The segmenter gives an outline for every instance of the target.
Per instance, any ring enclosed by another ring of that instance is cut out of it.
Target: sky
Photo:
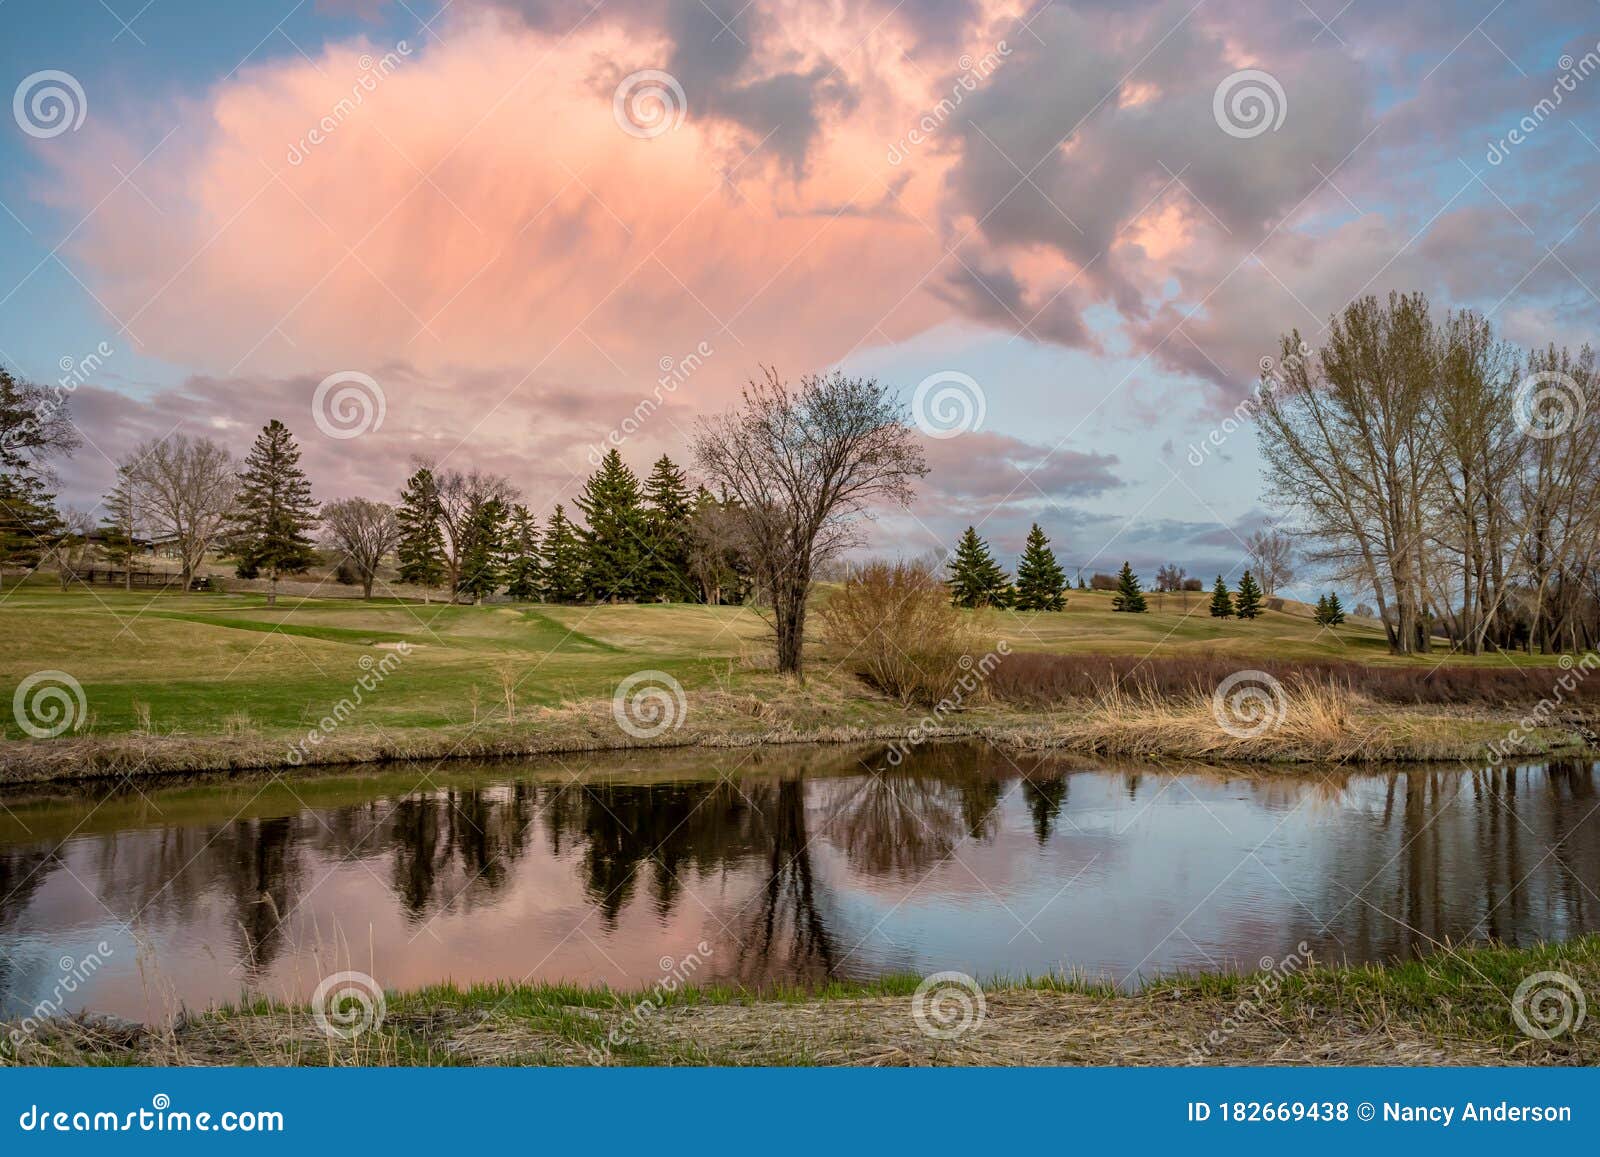
[[[271,417],[296,432],[318,498],[393,497],[415,456],[506,473],[541,514],[576,494],[598,453],[614,444],[641,474],[664,451],[687,465],[695,417],[735,404],[742,384],[770,364],[787,378],[834,370],[878,377],[905,398],[932,467],[911,510],[878,512],[865,547],[909,556],[947,548],[970,522],[1010,561],[1037,520],[1072,574],[1175,562],[1206,578],[1243,569],[1243,536],[1283,514],[1264,486],[1246,402],[1287,332],[1315,346],[1330,316],[1359,295],[1424,290],[1439,309],[1474,307],[1522,346],[1590,341],[1600,303],[1600,5],[1588,0],[1446,3],[1435,0],[1055,0],[1026,4],[996,0],[274,0],[225,6],[198,0],[0,0],[0,206],[0,361],[19,376],[64,388],[84,444],[60,470],[63,503],[91,510],[134,444],[178,430],[242,451]]]

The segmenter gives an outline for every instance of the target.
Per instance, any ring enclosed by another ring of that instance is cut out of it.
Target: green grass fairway
[[[640,669],[664,669],[690,688],[741,675],[742,661],[768,655],[765,622],[749,608],[684,605],[504,605],[473,607],[377,600],[281,598],[271,609],[258,594],[157,594],[100,588],[59,591],[49,584],[33,583],[8,589],[0,601],[0,690],[7,693],[33,671],[65,670],[84,687],[89,705],[88,734],[109,734],[137,728],[145,711],[155,732],[198,734],[310,726],[397,643],[410,644],[411,652],[361,708],[364,724],[400,728],[468,724],[479,713],[503,711],[503,677],[517,682],[517,708],[610,696],[620,678]],[[1136,654],[1218,652],[1245,658],[1323,658],[1434,664],[1447,652],[1400,661],[1388,655],[1380,629],[1369,623],[1322,631],[1297,603],[1251,622],[1210,619],[1205,594],[1150,596],[1151,614],[1115,614],[1108,593],[1074,591],[1064,613],[982,612],[983,631],[1021,651]],[[1550,658],[1496,655],[1457,661],[1490,664],[1552,662]],[[813,641],[815,673],[834,668],[821,640]],[[6,738],[23,737],[8,711],[0,716]]]

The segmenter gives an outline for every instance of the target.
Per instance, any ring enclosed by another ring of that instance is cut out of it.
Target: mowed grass
[[[144,727],[163,735],[308,728],[400,643],[410,650],[361,708],[363,726],[399,729],[472,725],[480,716],[505,711],[503,684],[514,683],[516,710],[607,698],[625,675],[648,668],[667,671],[689,689],[714,685],[762,691],[770,656],[767,623],[751,608],[689,605],[432,605],[394,600],[304,599],[286,593],[273,608],[258,594],[158,594],[101,588],[60,591],[42,582],[8,588],[0,604],[0,692],[41,670],[64,670],[84,687],[90,714],[82,733],[107,735]],[[1151,596],[1149,615],[1116,614],[1109,593],[1073,591],[1064,613],[975,612],[982,638],[1004,639],[1015,651],[1173,655],[1214,654],[1240,658],[1339,659],[1378,663],[1550,663],[1551,657],[1507,656],[1451,657],[1447,650],[1403,660],[1388,655],[1381,629],[1366,621],[1324,631],[1298,603],[1250,622],[1211,619],[1205,594]],[[822,639],[813,638],[811,668],[820,677],[848,673]],[[0,716],[6,738],[23,737],[9,712]]]
[[[765,626],[753,612],[737,607],[642,607],[456,606],[380,601],[281,598],[273,608],[259,595],[131,593],[101,589],[61,592],[39,585],[10,590],[0,608],[0,689],[9,691],[32,672],[62,670],[81,683],[90,708],[89,733],[110,733],[140,727],[145,710],[155,732],[213,732],[241,726],[289,729],[312,724],[402,643],[410,648],[362,704],[363,723],[401,728],[471,723],[476,711],[504,710],[503,681],[514,682],[518,709],[609,695],[621,678],[644,667],[666,670],[689,687],[703,683],[756,646]],[[8,712],[2,719],[7,738],[22,735]]]

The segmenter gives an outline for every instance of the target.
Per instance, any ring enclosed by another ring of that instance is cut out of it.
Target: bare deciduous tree
[[[392,507],[385,503],[355,497],[324,504],[321,516],[324,538],[328,545],[353,567],[360,579],[364,598],[371,599],[374,582],[381,560],[397,545],[399,526]]]
[[[440,525],[444,536],[449,588],[453,600],[460,583],[462,562],[483,508],[492,501],[498,501],[508,507],[520,499],[521,493],[505,476],[473,468],[465,472],[452,469],[432,469],[440,511]]]
[[[1294,546],[1292,538],[1286,533],[1274,527],[1266,527],[1252,532],[1245,541],[1250,568],[1261,585],[1264,594],[1269,597],[1273,596],[1278,587],[1287,585],[1294,580]]]
[[[136,488],[141,515],[156,536],[170,536],[179,552],[183,585],[187,590],[206,553],[223,532],[231,512],[237,483],[236,463],[227,450],[208,439],[177,434],[141,444],[119,464],[119,484]]]
[[[721,415],[699,420],[694,441],[696,460],[709,481],[732,501],[748,561],[771,600],[779,671],[800,676],[807,605],[815,568],[856,541],[857,517],[879,502],[907,505],[914,495],[914,481],[928,473],[922,450],[899,401],[873,378],[849,378],[840,373],[804,377],[793,387],[770,368],[746,386],[740,406]]]

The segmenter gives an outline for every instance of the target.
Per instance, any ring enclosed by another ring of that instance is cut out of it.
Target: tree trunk
[[[363,577],[363,599],[370,601],[372,597],[372,590],[374,583],[373,576],[369,574]]]

